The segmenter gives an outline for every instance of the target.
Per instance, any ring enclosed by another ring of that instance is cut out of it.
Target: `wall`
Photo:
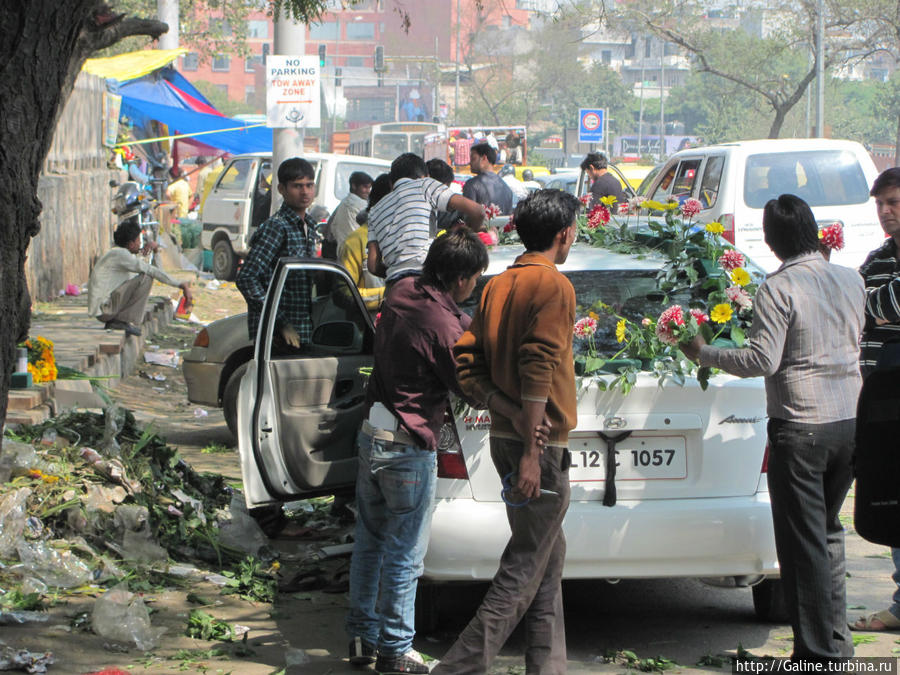
[[[111,246],[115,221],[110,209],[112,190],[108,183],[120,173],[106,168],[110,151],[102,145],[103,95],[105,88],[102,79],[81,73],[62,114],[38,184],[38,197],[44,206],[40,217],[41,231],[32,241],[27,253],[26,276],[32,300],[53,300],[68,283],[81,285],[88,280],[93,262]]]

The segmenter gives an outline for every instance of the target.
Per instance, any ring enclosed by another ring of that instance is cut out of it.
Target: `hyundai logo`
[[[620,417],[608,417],[604,422],[604,427],[608,429],[622,429],[626,427],[627,423],[625,419]]]

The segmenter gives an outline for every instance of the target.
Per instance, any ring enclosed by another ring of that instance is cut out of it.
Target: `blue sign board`
[[[604,131],[605,109],[579,109],[579,143],[603,143]]]

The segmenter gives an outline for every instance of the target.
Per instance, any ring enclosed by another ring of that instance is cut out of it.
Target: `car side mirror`
[[[362,348],[363,334],[356,324],[350,321],[334,321],[321,324],[313,331],[312,344],[317,347],[349,352],[359,352]]]

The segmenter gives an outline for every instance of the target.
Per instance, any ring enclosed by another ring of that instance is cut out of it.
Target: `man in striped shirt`
[[[484,220],[484,211],[481,205],[454,192],[440,182],[428,177],[424,159],[413,153],[403,153],[392,162],[390,174],[394,190],[369,211],[367,267],[372,274],[385,278],[388,285],[403,277],[420,273],[429,248],[430,239],[434,236],[432,225],[434,212],[455,210],[460,212],[471,229],[480,230]]]
[[[865,326],[861,342],[861,354],[860,363],[864,378],[880,367],[890,367],[900,365],[900,261],[898,257],[898,245],[900,241],[900,168],[895,167],[883,171],[874,182],[870,194],[875,198],[878,217],[887,238],[882,246],[871,252],[860,268],[866,287]],[[900,630],[900,548],[892,548],[892,556],[895,569],[893,579],[897,585],[891,606],[887,609],[870,614],[857,620],[853,625],[854,629],[871,631]]]

